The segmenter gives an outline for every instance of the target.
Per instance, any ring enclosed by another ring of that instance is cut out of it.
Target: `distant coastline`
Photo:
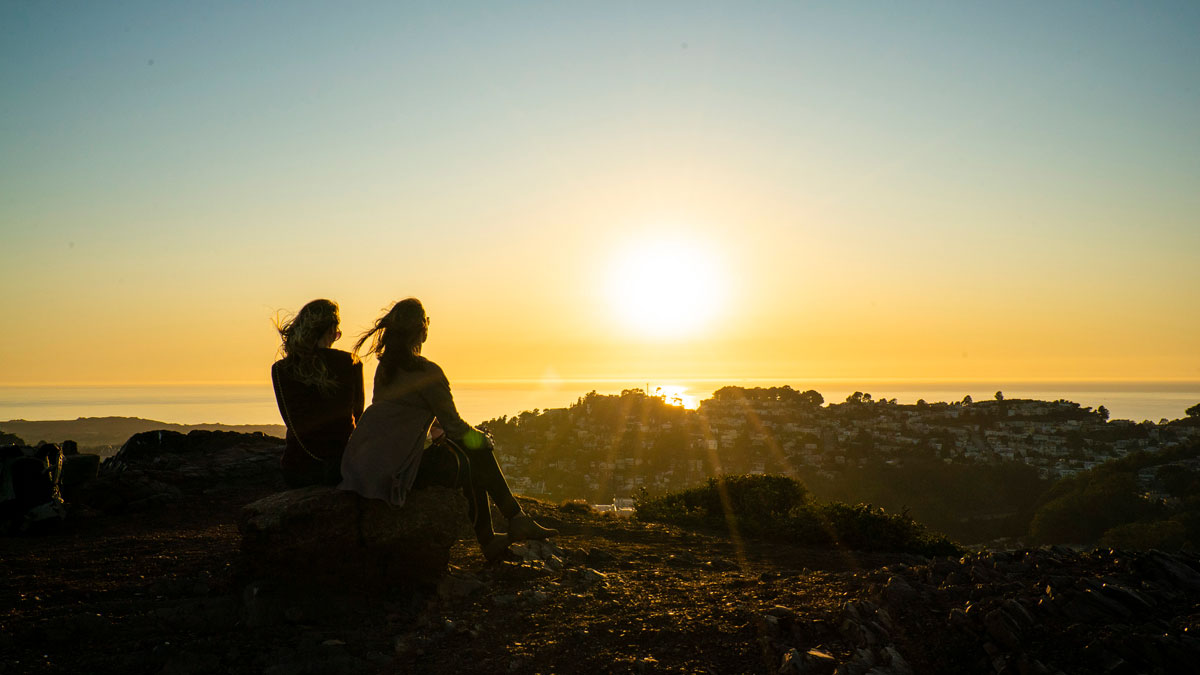
[[[987,400],[1000,390],[1010,397],[1049,400],[1065,398],[1093,408],[1104,405],[1115,419],[1151,420],[1183,418],[1185,408],[1200,402],[1200,381],[1097,381],[1075,380],[1053,381],[958,381],[932,378],[928,380],[797,378],[710,379],[686,378],[666,379],[644,378],[456,380],[453,392],[462,417],[473,423],[530,410],[569,406],[591,390],[610,395],[628,388],[680,387],[695,400],[705,399],[722,386],[774,386],[787,384],[799,390],[816,389],[829,402],[839,402],[855,391],[869,392],[877,398],[896,398],[901,403],[914,403],[919,399],[930,401],[958,401],[968,394],[976,400]],[[281,427],[270,384],[265,382],[252,384],[108,386],[92,385],[55,386],[51,385],[22,386],[0,385],[0,419],[47,420],[73,420],[80,417],[119,417],[160,420],[158,429],[170,424],[196,428],[231,427]]]
[[[261,432],[267,435],[283,438],[285,427],[277,424],[259,425],[240,425],[206,424],[185,425],[131,417],[82,417],[72,420],[16,420],[0,421],[0,430],[17,436],[31,445],[43,441],[57,443],[67,440],[75,441],[82,452],[91,452],[105,456],[115,453],[132,435],[146,431],[167,430],[185,433],[195,430],[218,431],[231,431],[245,433]]]

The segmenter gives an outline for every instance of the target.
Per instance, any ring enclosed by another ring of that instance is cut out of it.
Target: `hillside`
[[[1200,445],[1200,416],[1159,424],[1110,420],[1104,408],[1094,411],[1071,401],[998,398],[986,401],[924,402],[908,405],[858,392],[839,403],[825,403],[821,393],[782,387],[759,388],[725,387],[691,411],[636,388],[617,395],[589,393],[567,408],[529,411],[484,422],[506,452],[500,459],[507,478],[523,493],[554,501],[583,498],[598,504],[647,491],[654,495],[689,488],[719,474],[779,474],[798,478],[822,500],[870,503],[910,515],[959,541],[977,543],[1026,536],[1035,506],[1055,481],[1079,475],[1105,463],[1141,452],[1153,454]]]
[[[1194,555],[1049,548],[940,557],[795,545],[765,531],[751,536],[604,516],[582,506],[521,498],[526,511],[560,530],[554,556],[486,567],[473,542],[461,541],[452,551],[450,574],[438,586],[408,587],[400,577],[393,592],[363,597],[313,587],[287,588],[242,574],[236,518],[241,506],[281,488],[275,461],[279,446],[258,436],[196,435],[193,449],[162,456],[144,450],[126,459],[152,472],[153,500],[138,498],[139,510],[76,510],[61,529],[44,535],[0,538],[5,573],[0,579],[0,648],[6,656],[2,673],[431,673],[833,673],[1007,673],[1186,672],[1200,656],[1200,558]],[[114,488],[136,473],[129,464],[107,476]]]
[[[134,434],[154,430],[168,430],[186,433],[193,430],[230,431],[245,433],[261,432],[267,435],[282,438],[285,430],[284,425],[241,425],[207,424],[183,425],[131,417],[83,417],[73,420],[30,421],[24,420],[12,420],[0,422],[0,430],[18,436],[27,443],[35,444],[41,441],[57,443],[67,440],[77,441],[81,451],[92,452],[105,456],[112,453]]]

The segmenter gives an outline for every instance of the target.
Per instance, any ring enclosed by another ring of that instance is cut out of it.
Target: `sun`
[[[630,243],[615,255],[608,287],[609,301],[616,316],[633,334],[652,338],[671,338],[692,335],[700,331],[712,320],[722,304],[725,286],[719,259],[712,248],[697,240],[681,236],[672,238],[644,239]]]

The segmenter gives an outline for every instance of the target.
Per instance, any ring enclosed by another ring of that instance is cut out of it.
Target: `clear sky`
[[[1200,5],[1193,2],[868,3],[748,2],[445,3],[165,2],[0,2],[0,384],[227,382],[263,380],[278,345],[269,318],[319,296],[339,301],[347,337],[364,329],[391,300],[421,297],[433,321],[426,352],[455,379],[569,377],[698,378],[1200,379]]]

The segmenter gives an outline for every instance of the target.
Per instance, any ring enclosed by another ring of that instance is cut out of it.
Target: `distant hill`
[[[83,417],[73,420],[60,420],[40,421],[12,420],[0,422],[0,430],[18,436],[28,443],[35,444],[40,441],[59,443],[65,440],[75,440],[82,450],[108,454],[107,449],[114,451],[134,434],[154,430],[171,430],[186,433],[193,430],[210,430],[233,431],[245,433],[261,432],[267,435],[283,438],[286,427],[277,424],[259,425],[235,425],[211,424],[183,425],[139,418],[121,417]]]

